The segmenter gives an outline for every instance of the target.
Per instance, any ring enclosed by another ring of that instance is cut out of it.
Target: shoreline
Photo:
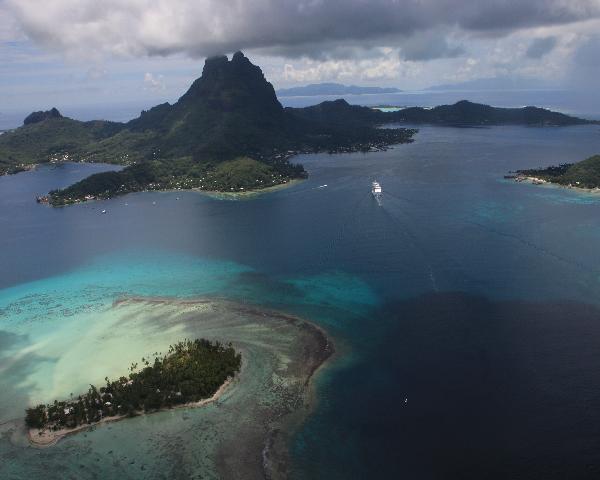
[[[512,180],[516,183],[525,183],[530,185],[539,186],[544,186],[548,187],[561,188],[567,190],[571,190],[577,193],[591,195],[600,195],[600,187],[588,188],[570,185],[564,185],[559,183],[546,180],[537,177],[521,175],[516,175]]]
[[[235,379],[230,377],[223,383],[211,397],[194,402],[174,406],[170,408],[163,408],[147,412],[137,412],[134,416],[122,415],[107,417],[99,421],[90,424],[80,425],[71,429],[64,428],[55,431],[43,429],[28,429],[27,436],[30,445],[39,448],[47,448],[55,445],[62,439],[68,436],[97,428],[106,424],[117,422],[127,419],[185,408],[198,408],[217,401],[225,392]]]
[[[0,172],[0,177],[15,175],[21,173],[33,171],[37,170],[41,163],[32,163],[30,164],[23,164],[15,166],[11,169],[10,167],[4,171]]]
[[[194,188],[176,189],[169,188],[165,189],[147,189],[128,192],[104,198],[92,198],[59,205],[53,205],[49,200],[50,196],[46,195],[39,197],[47,200],[43,201],[38,201],[38,203],[44,204],[54,208],[61,208],[76,205],[82,205],[97,202],[113,200],[119,197],[124,197],[131,194],[146,193],[165,193],[188,192],[199,193],[212,198],[220,200],[249,200],[255,197],[285,189],[304,182],[307,178],[293,178],[286,182],[262,188],[243,191],[218,191],[206,190],[195,187]]]
[[[254,197],[286,189],[306,181],[306,178],[294,178],[286,182],[262,188],[245,191],[236,191],[232,192],[222,191],[213,191],[196,188],[186,190],[198,193],[220,200],[248,200]],[[165,190],[165,192],[176,191],[187,191],[185,190]]]

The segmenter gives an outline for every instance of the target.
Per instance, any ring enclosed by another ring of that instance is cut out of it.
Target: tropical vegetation
[[[175,188],[202,188],[224,191],[237,191],[262,188],[307,176],[303,168],[290,162],[290,158],[298,153],[324,151],[333,152],[362,151],[410,141],[415,131],[401,128],[383,130],[368,122],[342,115],[336,122],[330,124],[305,118],[281,106],[270,83],[266,81],[260,68],[253,64],[239,51],[229,60],[225,55],[207,59],[202,74],[175,104],[164,103],[142,112],[140,116],[126,123],[101,121],[83,122],[64,117],[56,109],[30,114],[23,126],[0,136],[0,174],[26,169],[28,165],[69,161],[113,163],[126,166],[122,171],[94,176],[61,192],[53,192],[50,198],[52,205],[62,205],[91,198],[104,198],[132,191]]]
[[[171,346],[165,355],[156,354],[154,360],[142,357],[141,364],[133,363],[130,368],[131,373],[116,380],[105,379],[106,384],[98,388],[92,384],[86,393],[61,401],[56,400],[49,404],[41,404],[26,410],[25,424],[30,428],[55,430],[76,428],[81,425],[92,424],[107,417],[135,415],[142,412],[150,412],[165,408],[170,408],[209,398],[222,386],[227,379],[233,377],[239,371],[241,364],[241,355],[237,353],[231,344],[227,345],[202,339],[181,341]]]
[[[416,130],[393,125],[400,123],[432,123],[446,125],[490,125],[513,124],[536,125],[572,125],[590,122],[536,107],[516,108],[497,108],[465,101],[428,109],[416,107],[390,112],[349,104],[343,99],[303,108],[283,108],[259,67],[252,64],[240,51],[229,60],[225,55],[207,59],[202,74],[175,104],[164,103],[142,112],[140,116],[126,123],[102,121],[83,122],[63,117],[57,109],[32,113],[26,118],[23,126],[0,135],[0,174],[22,171],[35,164],[70,161],[113,163],[127,167],[120,171],[95,175],[60,192],[52,192],[48,201],[56,206],[94,198],[104,198],[133,191],[178,188],[200,188],[224,191],[237,191],[262,188],[307,176],[302,166],[290,163],[289,159],[296,154],[324,151],[333,153],[380,150],[394,144],[411,142]],[[393,124],[391,128],[379,128],[385,124]]]
[[[537,169],[519,170],[518,174],[529,177],[534,177],[552,183],[568,186],[591,189],[596,188],[600,188],[600,155],[595,155],[584,160],[573,164],[566,163],[560,165]]]

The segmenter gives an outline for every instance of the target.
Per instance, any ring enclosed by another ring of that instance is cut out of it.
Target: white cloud
[[[156,76],[149,72],[146,72],[144,76],[144,88],[150,90],[158,91],[167,89],[165,84],[163,75],[158,75]]]
[[[6,4],[0,3],[0,43],[22,41],[25,37],[19,26],[19,24],[12,11]]]
[[[389,49],[376,58],[358,59],[328,60],[318,61],[309,59],[298,60],[294,63],[284,63],[280,71],[272,68],[270,78],[275,84],[280,85],[303,83],[311,83],[328,81],[345,82],[374,83],[383,84],[396,81],[404,67],[395,50]]]

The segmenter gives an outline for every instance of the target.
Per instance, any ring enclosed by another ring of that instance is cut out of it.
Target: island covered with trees
[[[535,107],[515,108],[499,108],[463,101],[430,109],[416,107],[387,112],[372,108],[348,104],[345,100],[329,101],[305,108],[283,108],[272,85],[265,78],[260,68],[249,61],[240,51],[231,57],[217,56],[206,60],[202,74],[175,104],[164,103],[142,112],[140,116],[126,123],[99,120],[84,122],[65,117],[56,109],[34,112],[26,118],[23,126],[0,135],[0,175],[19,172],[41,163],[78,162],[99,162],[123,165],[122,171],[100,173],[61,191],[56,191],[38,200],[58,206],[137,191],[193,188],[226,192],[237,192],[262,189],[308,176],[303,167],[289,161],[296,154],[321,152],[338,153],[385,150],[391,145],[411,142],[417,130],[402,127],[397,124],[423,124],[484,126],[513,124],[535,126],[556,126],[585,124],[594,122]]]
[[[189,156],[166,163],[159,161],[144,162],[119,171],[105,172],[92,175],[64,189],[50,191],[46,199],[52,206],[60,206],[97,199],[106,199],[116,196],[139,191],[181,190],[193,189],[218,192],[247,192],[285,184],[296,178],[304,178],[306,175],[302,166],[285,161],[271,164],[264,163],[247,157],[242,157],[219,163],[196,163]]]
[[[369,125],[396,124],[428,124],[446,126],[460,126],[473,127],[511,125],[534,126],[567,126],[593,124],[598,124],[598,121],[579,118],[542,108],[531,106],[519,108],[511,108],[495,107],[463,100],[451,105],[442,105],[431,108],[417,107],[399,108],[392,111],[382,111],[377,107],[372,108],[348,104],[344,99],[326,101],[317,105],[301,108],[286,108],[290,113],[306,120],[336,125],[342,119],[346,123]]]
[[[182,341],[170,347],[165,355],[156,354],[154,360],[142,358],[141,364],[135,363],[130,366],[130,373],[127,377],[123,376],[116,380],[105,379],[106,384],[100,387],[90,385],[88,392],[66,400],[36,406],[26,410],[25,424],[32,430],[30,435],[33,440],[49,431],[53,440],[75,429],[92,425],[107,419],[118,419],[139,414],[203,401],[215,395],[223,385],[239,371],[241,366],[241,355],[237,353],[231,344],[227,345],[202,339]]]
[[[600,189],[600,155],[595,155],[582,161],[573,164],[569,163],[562,164],[545,168],[534,169],[518,170],[514,176],[515,181],[522,181],[529,180],[535,184],[551,183],[556,184],[570,188],[593,189]]]
[[[123,165],[122,171],[99,174],[63,192],[55,192],[43,200],[55,205],[63,205],[94,198],[104,198],[132,191],[179,188],[196,188],[229,192],[254,190],[285,183],[307,175],[303,167],[290,162],[290,158],[300,153],[366,151],[412,141],[415,130],[403,128],[380,129],[373,122],[340,116],[333,124],[304,118],[282,107],[271,84],[266,80],[260,68],[249,61],[240,51],[230,59],[223,55],[207,59],[202,74],[175,104],[164,103],[142,112],[140,116],[126,123],[99,121],[82,122],[65,117],[56,109],[31,114],[24,125],[0,136],[0,174],[11,173],[28,168],[32,164],[66,162],[99,162]]]

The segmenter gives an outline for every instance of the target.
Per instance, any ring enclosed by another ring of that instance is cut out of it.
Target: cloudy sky
[[[96,113],[117,105],[149,106],[159,102],[176,100],[201,72],[204,57],[242,49],[263,71],[276,88],[324,81],[396,87],[409,90],[481,78],[534,78],[542,84],[577,89],[595,89],[600,72],[600,0],[0,0],[0,115],[56,106],[63,109],[88,107]]]

